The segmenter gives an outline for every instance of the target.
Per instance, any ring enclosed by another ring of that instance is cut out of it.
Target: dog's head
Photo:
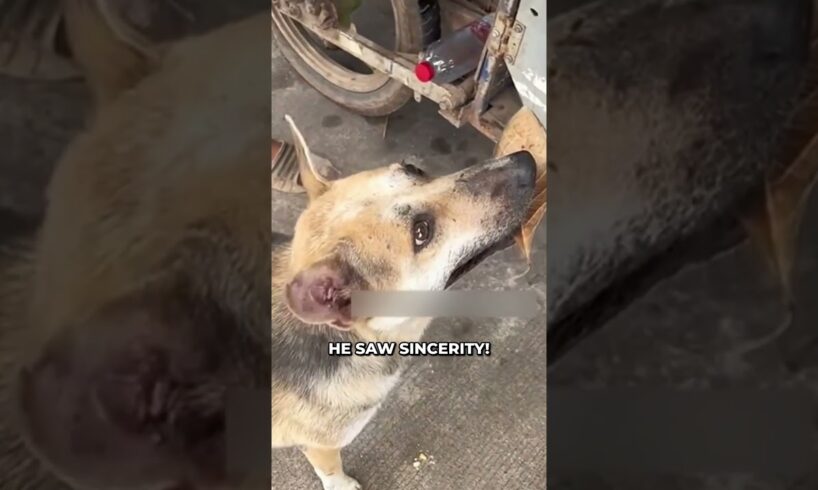
[[[399,163],[333,180],[321,176],[322,161],[307,148],[303,138],[290,120],[298,149],[302,181],[310,203],[297,222],[291,249],[286,296],[289,309],[301,320],[309,324],[328,324],[342,330],[364,325],[379,332],[399,328],[402,318],[351,318],[351,295],[353,291],[430,291],[446,289],[465,273],[493,252],[510,244],[514,233],[519,229],[533,192],[536,170],[534,159],[528,152],[521,152],[488,161],[449,175],[434,178],[411,164]]]

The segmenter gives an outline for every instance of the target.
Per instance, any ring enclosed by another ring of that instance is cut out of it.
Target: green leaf
[[[348,28],[351,24],[351,15],[362,5],[362,0],[334,0],[338,14],[339,22],[342,28]]]

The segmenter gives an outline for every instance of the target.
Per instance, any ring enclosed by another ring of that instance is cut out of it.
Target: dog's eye
[[[407,163],[402,163],[401,165],[405,172],[411,175],[421,177],[425,177],[426,175],[424,171],[417,167],[411,164]]]
[[[414,247],[414,251],[417,252],[424,248],[431,240],[434,231],[433,228],[433,221],[428,217],[424,216],[416,219],[413,223],[412,230],[412,234]]]

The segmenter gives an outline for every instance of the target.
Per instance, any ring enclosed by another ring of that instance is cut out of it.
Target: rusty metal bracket
[[[475,76],[477,81],[474,99],[471,104],[472,110],[472,120],[477,121],[487,109],[491,97],[497,94],[508,80],[504,57],[506,43],[511,33],[519,4],[519,0],[501,0],[498,4],[492,32],[484,51],[482,58]]]
[[[505,62],[510,65],[515,63],[526,29],[525,25],[516,20],[509,35],[506,47]]]

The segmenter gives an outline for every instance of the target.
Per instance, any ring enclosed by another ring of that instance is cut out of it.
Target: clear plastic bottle
[[[415,68],[416,78],[422,82],[451,83],[474,71],[477,67],[483,50],[492,29],[494,20],[494,13],[483,17],[429,45],[422,55]]]

